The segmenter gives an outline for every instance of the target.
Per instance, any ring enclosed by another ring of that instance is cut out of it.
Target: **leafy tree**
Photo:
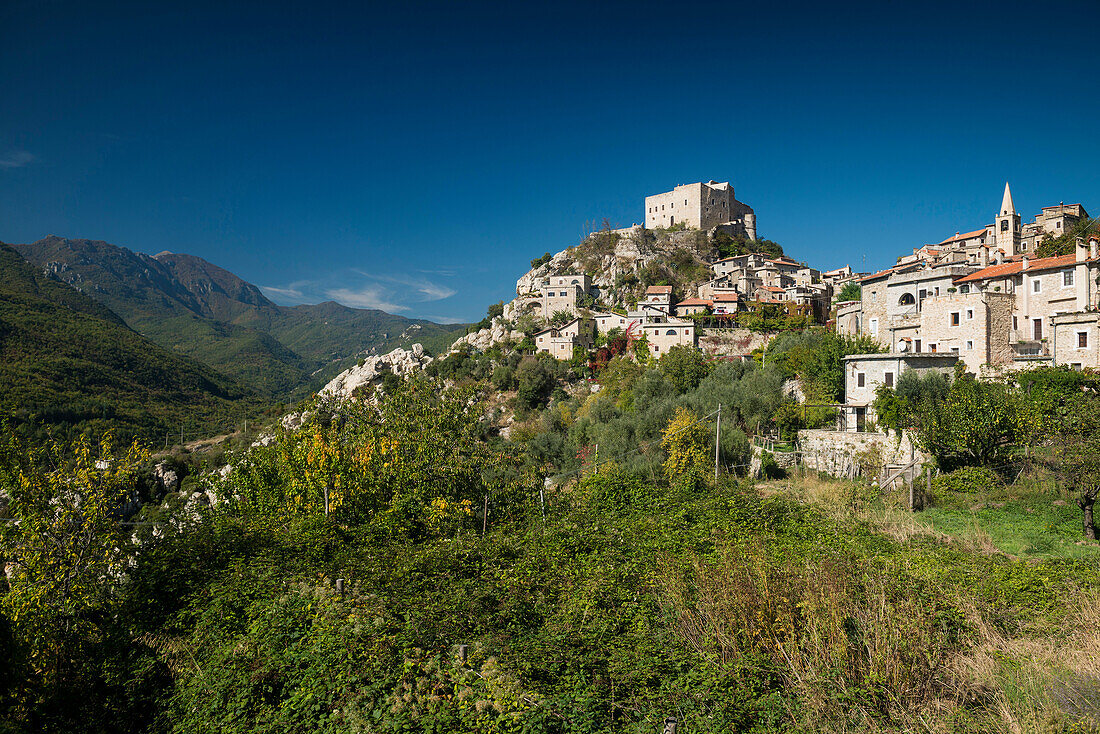
[[[559,327],[573,320],[574,316],[571,312],[563,310],[558,310],[551,315],[549,322],[551,326]]]
[[[1005,383],[979,381],[972,375],[964,373],[957,376],[945,398],[940,402],[923,406],[918,435],[919,442],[934,456],[940,468],[948,471],[963,466],[990,465],[1003,458],[1006,451],[1020,436],[1028,431],[1031,413],[1020,402],[1017,395]]]
[[[482,436],[482,407],[469,388],[445,390],[439,381],[421,377],[408,380],[377,404],[350,400],[315,407],[313,418],[299,430],[281,432],[271,446],[253,448],[236,465],[221,488],[232,512],[270,526],[281,526],[292,520],[328,515],[342,524],[371,524],[382,530],[413,539],[459,527],[468,521],[473,509],[486,493],[498,490],[491,477],[500,474],[510,461],[506,456],[490,451]]]
[[[841,399],[844,389],[844,358],[850,354],[880,353],[882,349],[870,336],[846,337],[824,329],[815,329],[797,333],[792,332],[780,334],[769,343],[766,357],[768,364],[779,370],[788,378],[799,376],[805,385],[812,384],[821,385],[821,395],[830,402]]]
[[[667,457],[664,465],[666,474],[670,481],[677,482],[698,483],[706,474],[710,459],[708,449],[709,432],[696,414],[687,408],[679,407],[662,433],[662,445]]]
[[[836,297],[836,301],[840,302],[851,301],[857,301],[861,299],[861,287],[858,282],[854,280],[850,280],[841,288]]]
[[[502,300],[500,302],[490,305],[487,310],[487,315],[490,320],[498,317],[502,317],[504,313],[504,304]]]
[[[532,269],[536,269],[541,267],[549,263],[552,259],[552,253],[546,252],[543,256],[533,259],[530,263]]]
[[[94,445],[85,435],[66,445],[53,440],[44,448],[30,448],[9,437],[0,454],[0,493],[9,497],[8,512],[15,522],[0,523],[0,546],[9,565],[8,593],[0,597],[0,606],[30,646],[30,659],[36,673],[56,689],[69,685],[66,657],[76,652],[93,635],[123,576],[130,545],[118,520],[123,507],[134,494],[138,474],[148,457],[148,452],[136,444],[116,455],[109,432]]]
[[[1100,494],[1100,398],[1094,393],[1080,394],[1061,408],[1054,440],[1055,454],[1059,462],[1057,470],[1069,488],[1076,496],[1076,502],[1081,510],[1084,536],[1090,540],[1097,540],[1097,530],[1094,517],[1094,506]]]
[[[724,232],[715,233],[712,241],[720,258],[724,258],[753,253],[759,253],[777,257],[783,255],[783,249],[779,244],[761,237],[754,241],[743,238],[736,238]]]
[[[1081,219],[1069,230],[1058,236],[1047,235],[1038,245],[1035,253],[1037,257],[1042,258],[1075,254],[1076,242],[1077,238],[1085,238],[1100,231],[1100,219]]]
[[[556,382],[555,370],[550,365],[547,360],[553,358],[543,358],[539,356],[524,358],[517,367],[515,375],[518,386],[518,393],[517,398],[520,405],[526,408],[535,408],[545,405],[550,396]]]
[[[658,365],[659,370],[673,385],[680,394],[694,390],[711,370],[701,352],[694,348],[686,345],[673,345],[660,359]]]

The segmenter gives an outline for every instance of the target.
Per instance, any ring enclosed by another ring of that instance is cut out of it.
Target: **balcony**
[[[1051,346],[1048,341],[1030,340],[1026,340],[1018,339],[1012,342],[1012,335],[1010,339],[1014,354],[1014,360],[1021,361],[1038,361],[1051,359]]]
[[[1009,343],[1022,345],[1029,344],[1038,344],[1042,342],[1045,337],[1042,335],[1037,337],[1032,329],[1009,329]]]

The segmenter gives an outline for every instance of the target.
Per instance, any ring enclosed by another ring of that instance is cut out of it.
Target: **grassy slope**
[[[0,244],[0,409],[55,425],[99,430],[114,428],[124,435],[156,436],[182,421],[194,426],[224,426],[236,420],[243,412],[257,409],[261,404],[246,388],[203,365],[160,348],[134,332],[104,306],[63,283],[42,276],[13,249]]]

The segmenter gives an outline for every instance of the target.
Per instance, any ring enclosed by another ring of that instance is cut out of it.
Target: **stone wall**
[[[799,442],[803,465],[808,469],[822,471],[837,477],[853,477],[858,469],[857,455],[876,447],[882,449],[884,465],[905,465],[917,458],[927,461],[932,460],[929,456],[919,451],[914,445],[908,433],[904,431],[900,439],[895,433],[843,432],[820,429],[799,430]]]
[[[771,337],[766,334],[745,329],[738,329],[701,329],[698,338],[699,346],[704,353],[709,356],[732,356],[739,357],[749,355],[755,350],[761,348]]]

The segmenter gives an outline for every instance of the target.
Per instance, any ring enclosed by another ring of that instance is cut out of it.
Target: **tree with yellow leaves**
[[[706,426],[695,413],[680,406],[662,433],[662,444],[667,456],[664,467],[670,482],[688,481],[694,483],[699,483],[707,473],[709,462],[708,442],[709,434]]]

